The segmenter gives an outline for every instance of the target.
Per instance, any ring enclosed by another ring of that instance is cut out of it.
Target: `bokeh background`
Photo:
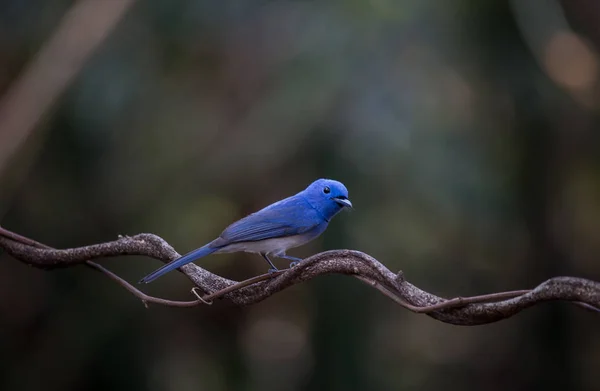
[[[600,2],[593,0],[482,1],[478,0],[181,1],[3,0],[0,5],[0,223],[7,228],[56,247],[72,247],[116,239],[118,234],[156,233],[184,253],[214,238],[229,223],[280,198],[293,194],[320,176],[345,182],[356,210],[338,215],[322,238],[290,253],[303,257],[326,249],[349,248],[367,252],[423,289],[449,297],[531,287],[555,275],[571,275],[600,280]],[[565,303],[542,304],[500,323],[477,327],[456,327],[408,312],[355,279],[329,275],[289,289],[257,305],[241,309],[225,302],[192,309],[145,307],[122,288],[85,266],[50,272],[29,268],[4,254],[0,256],[0,390],[538,390],[597,390],[600,386],[600,317]],[[236,280],[265,272],[266,265],[257,255],[215,255],[200,261],[202,267]],[[160,297],[189,300],[191,283],[179,273],[171,273],[143,289]],[[105,265],[133,283],[160,264],[139,256],[105,260]],[[96,46],[84,40],[86,34],[99,38]]]

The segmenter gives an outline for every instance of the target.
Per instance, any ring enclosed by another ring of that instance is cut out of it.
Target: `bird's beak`
[[[344,197],[334,197],[333,200],[343,207],[345,207],[352,208],[353,206],[351,202],[348,198]]]

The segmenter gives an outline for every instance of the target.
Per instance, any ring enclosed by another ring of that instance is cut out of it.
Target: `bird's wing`
[[[238,242],[256,241],[281,237],[298,235],[306,232],[325,221],[314,208],[313,209],[302,197],[292,196],[269,206],[238,221],[232,224],[223,231],[220,236],[214,243],[220,246]]]

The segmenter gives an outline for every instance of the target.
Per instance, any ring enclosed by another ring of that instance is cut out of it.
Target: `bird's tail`
[[[148,283],[171,271],[191,262],[198,259],[208,255],[218,250],[218,247],[210,247],[210,243],[202,247],[192,251],[179,258],[172,261],[164,265],[158,269],[141,279],[138,283]]]

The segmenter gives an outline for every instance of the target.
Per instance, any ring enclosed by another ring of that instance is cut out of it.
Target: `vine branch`
[[[191,290],[197,299],[189,301],[174,301],[147,295],[131,284],[93,260],[100,258],[128,255],[141,255],[168,262],[181,256],[165,240],[155,234],[142,234],[120,237],[114,241],[75,248],[58,250],[0,227],[0,247],[16,259],[33,267],[49,270],[82,264],[101,272],[138,298],[146,305],[150,303],[176,307],[192,307],[210,303],[217,299],[226,299],[237,305],[249,305],[257,303],[291,286],[325,274],[343,274],[353,276],[377,290],[405,308],[416,313],[424,313],[437,320],[456,325],[477,325],[495,322],[512,316],[538,303],[557,300],[568,301],[592,311],[600,312],[600,283],[582,278],[570,277],[554,277],[531,289],[494,293],[469,297],[446,299],[420,289],[407,281],[402,272],[394,273],[374,258],[362,252],[350,250],[335,250],[323,252],[307,258],[295,267],[257,276],[240,282],[230,280],[210,272],[192,263],[184,266],[180,269],[196,286]]]

